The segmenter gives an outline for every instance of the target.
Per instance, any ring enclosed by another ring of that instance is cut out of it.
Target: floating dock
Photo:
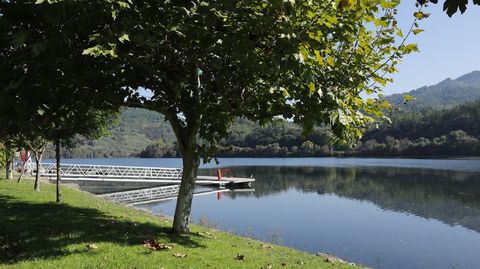
[[[165,185],[180,184],[183,172],[183,170],[179,168],[142,167],[130,166],[91,165],[88,164],[60,164],[60,173],[62,181],[73,182],[78,181],[109,182],[128,182],[157,183],[160,185]],[[247,178],[228,176],[221,176],[220,172],[218,176],[206,176],[198,175],[196,181],[197,185],[226,187],[227,186],[250,186],[255,180],[253,177]],[[46,177],[52,180],[56,178],[56,164],[43,164],[40,171],[41,176]]]

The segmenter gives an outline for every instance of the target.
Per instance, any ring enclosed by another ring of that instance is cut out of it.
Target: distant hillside
[[[79,137],[75,141],[75,147],[71,149],[65,150],[64,157],[81,158],[121,157],[127,157],[136,156],[146,148],[147,146],[161,141],[168,144],[173,144],[175,140],[174,135],[169,123],[164,121],[164,117],[159,113],[143,109],[127,108],[122,111],[119,119],[118,124],[110,128],[111,135],[92,141]],[[46,153],[46,157],[50,157],[54,156],[53,148],[49,148]]]
[[[378,128],[374,128],[366,132],[362,140],[367,140],[374,139],[378,141],[384,141],[389,136],[401,139],[406,138],[412,140],[423,138],[432,139],[439,136],[448,134],[453,131],[461,130],[475,137],[480,138],[480,100],[474,102],[470,102],[447,109],[425,109],[421,111],[395,114],[391,119],[393,124],[383,124]]]
[[[377,128],[372,129],[367,132],[355,151],[348,153],[352,155],[375,156],[431,156],[435,157],[444,156],[480,156],[480,100],[474,102],[462,104],[448,109],[439,109],[425,108],[419,111],[399,113],[392,117],[392,124],[385,124]]]
[[[409,111],[414,111],[425,108],[448,108],[468,102],[480,100],[480,71],[474,71],[453,80],[451,79],[447,79],[435,85],[423,87],[403,94],[394,94],[385,98],[393,105],[403,104],[403,96],[407,94],[415,97],[415,100],[407,104],[404,108]]]

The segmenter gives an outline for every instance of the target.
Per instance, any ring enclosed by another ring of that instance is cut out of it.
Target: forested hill
[[[480,100],[473,102],[459,105],[449,109],[423,109],[419,111],[395,114],[392,118],[392,124],[384,124],[379,128],[375,128],[367,132],[356,150],[348,154],[371,156],[480,156]]]
[[[131,157],[136,156],[141,152],[149,145],[162,141],[168,144],[173,144],[175,138],[172,130],[169,124],[164,121],[164,117],[159,113],[142,109],[130,108],[126,108],[121,113],[117,124],[110,128],[110,135],[97,140],[91,141],[85,139],[81,137],[77,137],[74,142],[75,147],[65,151],[64,157],[73,158],[91,158],[114,157]],[[46,157],[54,157],[54,151],[51,146],[46,153]]]
[[[464,75],[456,79],[447,79],[435,85],[422,87],[418,89],[405,93],[392,95],[385,98],[392,104],[395,105],[403,103],[403,96],[407,94],[415,97],[415,100],[407,105],[407,111],[414,111],[426,108],[448,108],[468,102],[480,100],[480,71],[474,71]]]

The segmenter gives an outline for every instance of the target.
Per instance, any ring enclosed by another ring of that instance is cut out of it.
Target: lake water
[[[329,253],[347,260],[371,267],[380,268],[480,268],[480,159],[432,160],[424,159],[288,158],[246,159],[220,159],[222,167],[232,167],[235,176],[255,176],[254,193],[223,193],[220,200],[216,194],[194,197],[192,216],[194,222],[202,222],[232,232],[314,253],[319,252]],[[86,163],[170,167],[181,167],[180,159],[71,159],[63,163]],[[140,205],[155,212],[173,216],[175,200]],[[214,174],[215,163],[202,166],[201,174]]]

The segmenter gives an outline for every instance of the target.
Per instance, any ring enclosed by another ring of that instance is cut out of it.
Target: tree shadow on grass
[[[84,244],[106,242],[124,245],[142,245],[144,241],[154,237],[187,247],[195,248],[204,246],[197,241],[203,236],[193,234],[187,235],[176,235],[170,233],[170,228],[154,224],[136,223],[125,220],[119,220],[107,215],[96,209],[75,207],[66,204],[48,203],[27,203],[19,200],[12,196],[0,195],[0,264],[10,264],[25,260],[36,258],[44,259],[68,255],[74,253],[65,251],[65,247],[71,244]]]

